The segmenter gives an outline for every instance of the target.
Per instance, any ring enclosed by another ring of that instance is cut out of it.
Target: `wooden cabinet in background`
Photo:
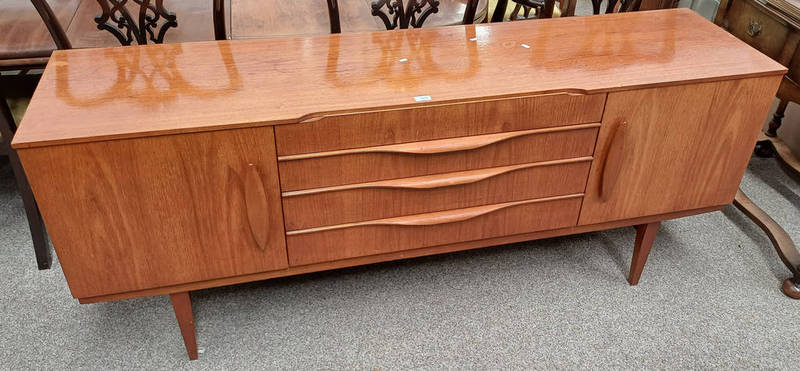
[[[73,294],[82,304],[169,293],[191,358],[197,357],[188,291],[303,273],[626,226],[638,226],[629,282],[637,284],[660,221],[720,209],[733,200],[762,120],[786,69],[689,10],[671,10],[525,22],[312,37],[54,52],[14,142],[28,174]],[[559,43],[539,43],[540,35],[559,30]],[[113,84],[121,76],[144,84]]]

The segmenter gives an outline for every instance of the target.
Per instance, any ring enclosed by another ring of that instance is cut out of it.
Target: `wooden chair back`
[[[224,40],[228,39],[225,15],[225,0],[213,0],[213,18],[215,38],[217,40]],[[330,25],[330,33],[332,34],[341,33],[341,29],[339,11],[338,0],[326,0],[328,10]]]
[[[46,0],[31,0],[31,2],[36,9],[46,26],[58,49],[71,49],[72,46],[61,24]]]
[[[371,3],[372,15],[378,17],[384,24],[387,30],[415,28],[420,28],[429,16],[439,11],[439,0],[433,0],[391,0],[376,0]],[[467,0],[466,6],[462,20],[462,24],[473,24],[478,5],[479,0]]]
[[[511,4],[506,0],[498,0],[494,12],[492,13],[491,22],[501,22],[507,20],[513,21],[517,20],[535,18],[552,18],[556,0],[511,0]],[[509,5],[515,6],[507,19],[506,16]]]

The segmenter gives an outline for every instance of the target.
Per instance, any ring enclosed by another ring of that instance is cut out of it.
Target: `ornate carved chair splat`
[[[371,5],[372,15],[378,17],[384,24],[387,30],[399,29],[406,29],[410,27],[416,28],[420,28],[429,16],[439,12],[440,0],[405,0],[376,0]],[[462,20],[462,24],[473,24],[478,5],[478,0],[468,0],[466,6]]]
[[[122,45],[131,45],[133,41],[140,45],[147,44],[149,40],[154,43],[163,43],[164,37],[169,28],[178,26],[176,14],[166,10],[163,5],[163,0],[132,0],[131,3],[140,6],[136,19],[127,8],[128,0],[97,0],[102,10],[102,14],[94,17],[99,29],[108,31],[116,37]]]

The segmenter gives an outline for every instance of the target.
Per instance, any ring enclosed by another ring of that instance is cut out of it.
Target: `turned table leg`
[[[779,99],[779,103],[775,113],[769,125],[766,135],[770,137],[777,137],[777,131],[780,127],[789,101],[785,99]]]
[[[192,310],[189,292],[183,292],[179,293],[169,294],[173,307],[190,360],[196,360],[198,357],[198,351],[196,341],[196,335]]]
[[[800,299],[800,254],[787,232],[751,200],[739,189],[734,200],[734,205],[763,230],[768,236],[781,260],[793,274],[793,278],[784,279],[782,287],[783,292],[788,296],[795,299]]]
[[[636,226],[637,233],[634,248],[633,255],[628,280],[631,285],[637,285],[643,270],[645,264],[652,247],[655,237],[660,225],[660,221]]]

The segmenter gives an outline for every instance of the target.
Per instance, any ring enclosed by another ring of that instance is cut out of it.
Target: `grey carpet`
[[[59,264],[49,271],[37,271],[21,201],[16,192],[7,163],[0,167],[0,291],[0,368],[172,369],[177,368],[217,369],[422,368],[738,368],[797,369],[800,362],[800,302],[786,298],[779,290],[780,281],[788,276],[765,236],[734,208],[664,223],[638,287],[629,287],[625,281],[635,230],[626,228],[274,280],[195,292],[193,296],[201,355],[199,361],[189,362],[167,297],[156,297],[80,306],[70,295]],[[800,241],[800,187],[780,170],[774,159],[753,159],[743,184],[745,191]]]

